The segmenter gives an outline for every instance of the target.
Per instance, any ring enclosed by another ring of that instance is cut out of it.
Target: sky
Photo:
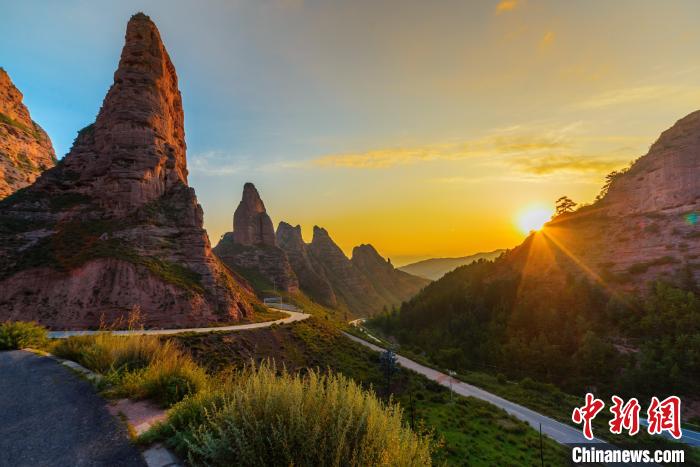
[[[18,1],[0,0],[0,62],[23,94],[33,118],[50,134],[59,157],[68,152],[77,131],[94,120],[117,66],[129,15],[142,10],[155,21],[178,73],[183,98],[190,181],[205,211],[205,225],[213,245],[230,226],[245,182],[255,183],[274,222],[301,224],[308,242],[314,225],[324,226],[348,255],[356,244],[371,243],[396,265],[430,257],[451,257],[516,246],[527,234],[517,226],[524,213],[552,209],[555,200],[564,194],[583,204],[594,201],[605,175],[644,154],[662,131],[700,106],[700,2],[627,0],[572,2],[525,0],[463,1],[384,0],[320,1],[296,0],[204,1]]]

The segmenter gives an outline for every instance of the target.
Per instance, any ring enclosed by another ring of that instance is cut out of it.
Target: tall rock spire
[[[94,124],[82,130],[65,161],[67,171],[80,172],[81,181],[100,186],[101,206],[117,214],[126,213],[161,196],[177,183],[187,184],[186,151],[183,110],[176,72],[155,25],[146,14],[138,13],[128,21],[125,42],[118,67],[114,75],[114,81],[107,94]]]
[[[241,245],[250,246],[257,245],[272,246],[276,246],[275,234],[273,224],[271,219],[267,213],[265,206],[255,186],[251,183],[245,183],[242,198],[234,214],[233,221],[233,228],[234,242]]]
[[[255,297],[212,253],[207,233],[203,228],[203,213],[193,189],[188,186],[182,104],[175,71],[155,25],[146,15],[139,13],[130,18],[120,62],[95,123],[81,130],[69,154],[55,167],[44,172],[33,185],[0,202],[0,225],[13,227],[0,230],[0,319],[36,320],[53,327],[95,327],[103,316],[107,322],[118,321],[135,306],[139,307],[146,326],[199,326],[221,321],[230,322],[251,314]]]

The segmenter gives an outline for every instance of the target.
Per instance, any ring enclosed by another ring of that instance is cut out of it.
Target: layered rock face
[[[56,165],[56,156],[50,140],[45,131],[35,122],[31,118],[29,111],[23,103],[23,95],[14,85],[5,70],[0,67],[0,199],[1,199],[30,184],[45,170]]]
[[[278,243],[290,258],[290,262],[300,281],[302,291],[306,292],[318,301],[329,306],[344,308],[359,316],[366,316],[398,304],[416,294],[429,281],[397,270],[387,261],[382,258],[371,245],[365,245],[355,248],[352,260],[348,259],[343,252],[331,238],[325,229],[314,226],[312,243],[306,245],[301,238],[301,227],[294,228],[285,223],[281,223],[277,232]]]
[[[45,172],[35,183],[2,202],[0,210],[0,319],[33,319],[52,327],[95,327],[102,318],[109,323],[124,317],[137,304],[147,326],[195,326],[215,322],[234,321],[251,314],[253,297],[247,285],[237,281],[212,253],[206,231],[202,228],[203,214],[192,188],[188,188],[182,105],[175,71],[155,25],[147,16],[140,13],[131,18],[127,26],[126,41],[115,77],[95,123],[80,131],[70,152],[57,166]]]
[[[267,213],[263,202],[255,186],[251,183],[245,183],[242,198],[234,214],[233,221],[233,232],[226,233],[214,249],[214,253],[229,267],[244,276],[259,289],[274,288],[292,293],[299,292],[299,283],[284,251],[277,246],[274,229],[271,219]]]
[[[285,222],[280,222],[277,229],[276,236],[277,243],[281,249],[285,251],[290,264],[298,279],[300,288],[313,299],[323,305],[334,308],[338,306],[338,300],[322,268],[319,264],[315,264],[313,259],[308,250],[308,246],[303,240],[300,226],[293,227]]]
[[[614,178],[605,196],[593,205],[557,217],[522,245],[506,255],[505,264],[514,265],[516,269],[523,272],[524,287],[541,283],[554,290],[569,276],[583,275],[612,289],[644,291],[651,280],[664,279],[682,287],[694,287],[700,282],[700,226],[698,219],[700,208],[700,112],[694,112],[680,120],[654,143],[647,154],[638,159],[630,168]]]

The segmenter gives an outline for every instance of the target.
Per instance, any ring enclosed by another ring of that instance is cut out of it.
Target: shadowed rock
[[[248,246],[255,245],[276,246],[274,229],[272,221],[267,213],[263,202],[255,186],[251,183],[245,183],[242,198],[234,214],[233,221],[233,232],[235,244]]]

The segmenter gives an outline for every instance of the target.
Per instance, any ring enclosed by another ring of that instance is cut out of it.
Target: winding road
[[[451,387],[454,392],[460,395],[474,397],[488,402],[502,409],[519,419],[526,422],[538,431],[541,423],[542,433],[562,444],[585,444],[610,445],[604,441],[596,438],[589,440],[584,437],[580,428],[575,428],[558,421],[472,385],[458,380],[446,374],[397,354],[397,360],[400,365],[416,372],[446,387]],[[678,441],[691,446],[700,446],[700,433],[683,429],[683,437]],[[385,349],[353,335],[344,333],[350,339],[379,352],[385,351]]]
[[[264,322],[226,326],[197,328],[160,329],[138,330],[124,330],[108,331],[112,334],[119,335],[168,335],[191,332],[192,333],[203,333],[227,331],[235,331],[255,329],[278,325],[286,324],[307,319],[310,315],[306,313],[269,307],[288,314],[287,318]],[[52,331],[48,333],[49,337],[56,339],[65,338],[73,336],[97,334],[105,331],[80,330],[75,331]]]

